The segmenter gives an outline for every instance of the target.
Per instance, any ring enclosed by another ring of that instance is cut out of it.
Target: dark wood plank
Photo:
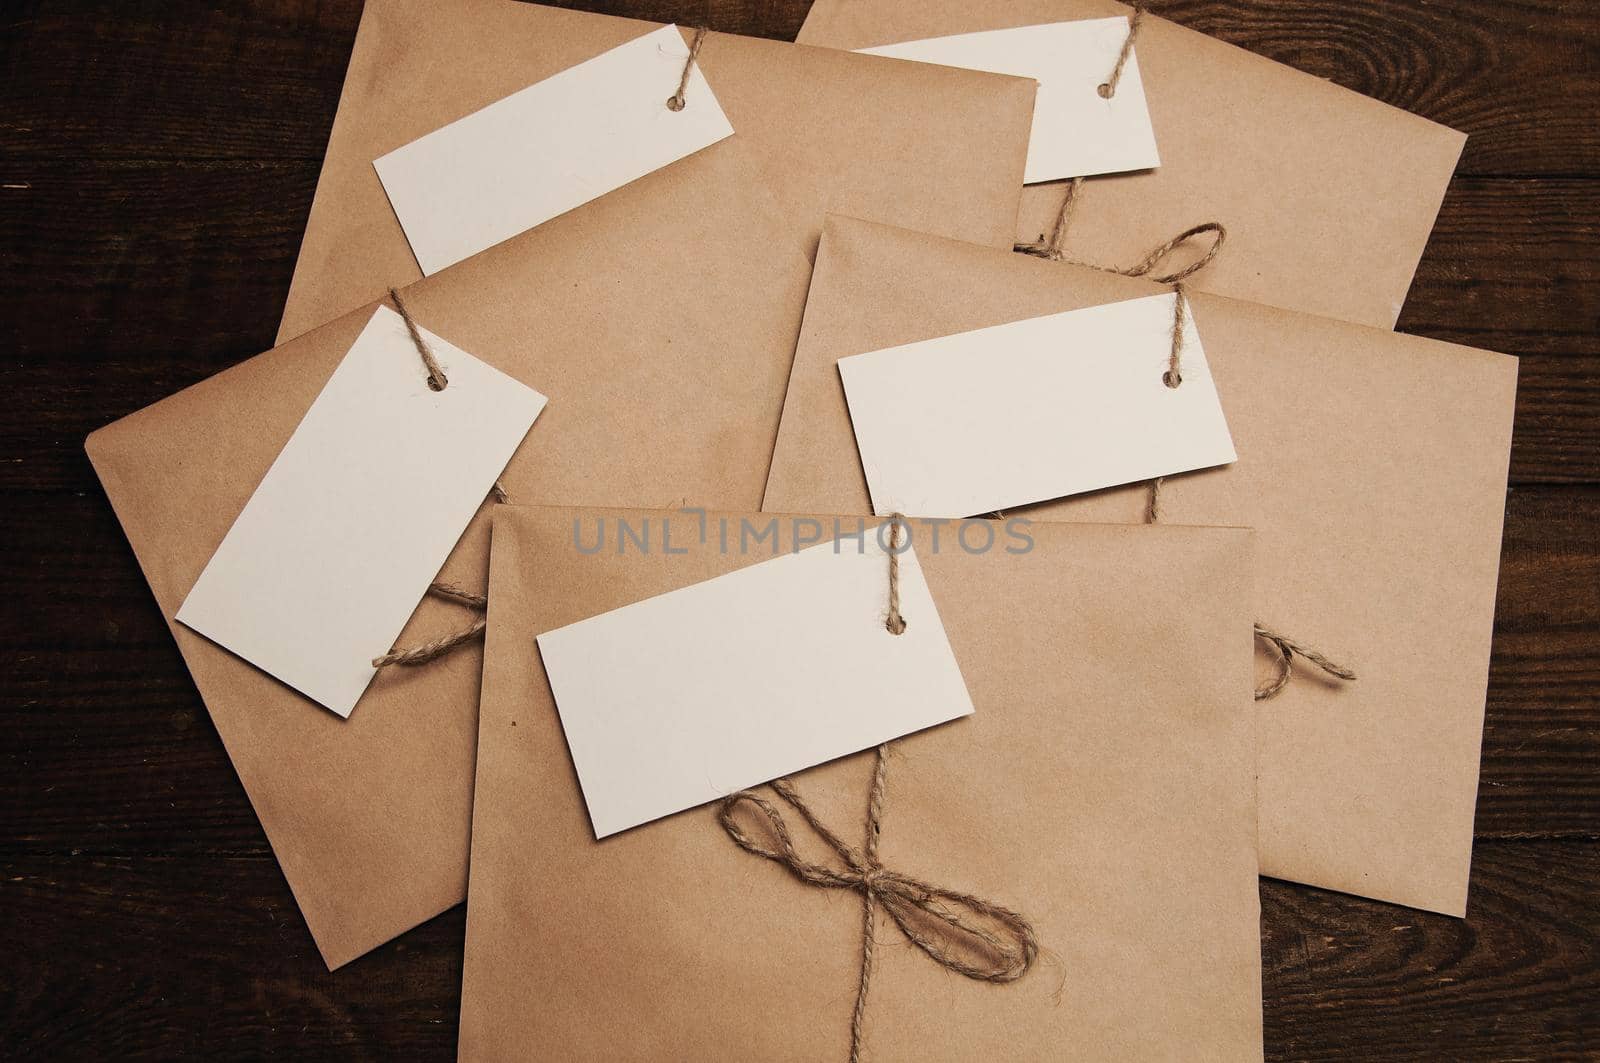
[[[1457,920],[1280,883],[1263,884],[1263,947],[1267,1058],[1287,1060],[1589,1060],[1600,1041],[1600,914],[1600,845],[1590,842],[1480,842],[1476,845],[1468,917]]]
[[[1172,20],[1470,134],[1459,171],[1467,175],[1592,175],[1600,171],[1600,125],[1593,120],[1594,101],[1600,98],[1600,29],[1588,0],[1346,0],[1154,0],[1151,9]]]
[[[1600,488],[1514,489],[1508,499],[1484,737],[1476,831],[1486,837],[1600,837],[1600,534]]]
[[[7,153],[13,160],[124,162],[181,161],[320,162],[360,13],[362,0],[261,0],[224,4],[179,0],[167,3],[54,0],[11,0],[0,14],[0,102]]]
[[[1,890],[0,948],[12,967],[0,1000],[0,1049],[10,1058],[214,1058],[245,1053],[254,1058],[452,1058],[458,1009],[464,912],[459,907],[335,974],[324,971],[274,864],[262,854],[121,858],[57,855],[11,858]],[[1408,1060],[1443,1053],[1453,1060],[1580,1059],[1600,1032],[1593,1002],[1599,990],[1597,892],[1600,887],[1600,845],[1586,842],[1483,842],[1475,855],[1473,908],[1465,922],[1278,883],[1263,883],[1263,945],[1267,1055],[1273,1060]],[[93,941],[93,963],[73,959]]]
[[[459,907],[337,973],[327,973],[270,854],[111,858],[77,855],[12,858],[0,889],[0,954],[7,956],[7,977],[0,989],[0,1053],[6,1059],[195,1059],[248,1058],[453,1059],[465,910]]]
[[[1600,481],[1600,262],[1594,252],[1600,245],[1600,180],[1500,180],[1457,178],[1449,191],[1398,326],[1404,331],[1515,355],[1521,359],[1512,465],[1513,483]]]

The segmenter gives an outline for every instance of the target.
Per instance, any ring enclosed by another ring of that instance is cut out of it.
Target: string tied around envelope
[[[1084,178],[1078,177],[1070,182],[1048,241],[1016,245],[1015,251],[1055,261],[1062,261],[1132,277],[1145,277],[1173,288],[1174,308],[1168,359],[1162,378],[1168,388],[1177,388],[1182,384],[1181,361],[1190,308],[1183,281],[1213,262],[1225,242],[1227,230],[1217,221],[1195,225],[1153,249],[1134,266],[1126,269],[1108,268],[1067,258],[1062,251],[1065,234],[1078,204]],[[1253,626],[1255,638],[1269,648],[1276,660],[1275,676],[1254,690],[1254,700],[1263,701],[1277,696],[1293,678],[1295,658],[1301,658],[1335,679],[1348,682],[1357,680],[1355,672],[1302,643],[1257,623]],[[1176,251],[1191,240],[1208,234],[1215,236],[1207,250],[1188,265],[1164,274],[1155,271]],[[1152,524],[1160,522],[1164,477],[1149,480],[1145,520]],[[1137,8],[1128,39],[1136,32],[1142,8]],[[1120,76],[1121,58],[1116,73]],[[1125,53],[1132,45],[1125,44]]]
[[[850,1031],[850,1062],[860,1063],[866,1007],[875,961],[877,911],[882,908],[910,942],[942,967],[974,980],[997,984],[1011,983],[1025,976],[1038,958],[1039,945],[1030,922],[1020,914],[972,894],[944,888],[884,867],[878,856],[890,743],[877,746],[867,808],[864,844],[859,850],[848,845],[818,817],[786,778],[773,781],[769,786],[839,857],[842,867],[811,861],[800,854],[779,805],[750,789],[726,797],[719,808],[718,820],[733,842],[748,852],[780,864],[803,883],[819,888],[858,891],[863,903],[860,972]],[[906,518],[893,514],[889,550],[889,613],[885,629],[897,636],[907,627],[899,608],[898,540]],[[739,821],[740,812],[754,813],[766,837],[760,838]]]
[[[427,587],[426,594],[467,607],[481,614],[469,626],[406,649],[397,647],[371,661],[372,668],[379,669],[392,665],[414,666],[429,663],[482,636],[486,627],[487,597],[469,592],[448,583],[436,582]],[[448,379],[397,288],[390,287],[389,295],[401,317],[418,355],[427,371],[429,386],[433,391],[443,391],[448,385]],[[491,495],[497,503],[507,502],[509,497],[498,480],[492,486]]]
[[[1295,657],[1302,658],[1320,668],[1325,674],[1344,681],[1354,681],[1357,677],[1352,670],[1333,661],[1320,652],[1256,622],[1253,628],[1254,636],[1271,650],[1276,660],[1276,672],[1273,678],[1254,690],[1254,701],[1263,701],[1274,697],[1286,687],[1292,678]],[[1168,368],[1164,377],[1169,387],[1177,387],[1181,382],[1180,364],[1185,328],[1186,298],[1181,285],[1175,285],[1175,309]],[[1146,508],[1146,522],[1150,524],[1160,523],[1163,477],[1157,477],[1148,481],[1148,496]]]
[[[1276,672],[1272,679],[1255,689],[1254,700],[1261,701],[1271,699],[1281,692],[1293,678],[1295,658],[1300,658],[1314,665],[1327,675],[1346,682],[1355,681],[1357,677],[1354,671],[1332,660],[1320,652],[1256,622],[1253,635],[1271,650],[1276,660]],[[1162,381],[1170,388],[1177,388],[1182,384],[1181,363],[1188,318],[1190,314],[1186,292],[1181,280],[1173,282],[1174,312],[1167,366]],[[1164,476],[1148,480],[1148,494],[1145,517],[1148,524],[1160,522]],[[1158,259],[1187,237],[1206,227],[1197,226],[1152,252],[1145,262]],[[1214,256],[1221,243],[1220,238],[1199,265],[1203,265]],[[1191,269],[1183,275],[1193,274]]]

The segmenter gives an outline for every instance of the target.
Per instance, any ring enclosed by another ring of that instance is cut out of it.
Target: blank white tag
[[[1110,76],[1128,32],[1128,19],[1121,16],[970,33],[862,49],[866,53],[1030,78],[1039,83],[1025,173],[1025,184],[1158,167],[1159,157],[1136,55],[1131,53],[1115,92],[1109,100],[1100,96],[1098,89]]]
[[[966,689],[914,552],[906,546],[900,556],[901,609],[908,628],[898,637],[886,631],[887,556],[869,528],[863,548],[854,538],[824,543],[540,635],[537,639],[597,839],[972,712]]]
[[[677,90],[689,49],[678,28],[669,25],[552,76],[383,156],[373,163],[423,273],[432,274],[728,137],[734,132],[697,63],[691,73],[682,111],[669,110],[667,101]]]
[[[545,404],[544,396],[423,329],[449,384],[436,393],[399,314],[380,306],[334,372],[207,564],[175,619],[346,718],[375,673],[370,661],[388,651],[491,487]]]
[[[875,512],[959,518],[1235,461],[1235,451],[1192,316],[1186,315],[1180,386],[1170,389],[1162,379],[1169,363],[1175,294],[1164,294],[1010,323],[845,358],[838,363]]]

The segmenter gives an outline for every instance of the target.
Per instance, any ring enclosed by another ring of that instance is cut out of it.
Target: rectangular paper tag
[[[887,554],[871,528],[860,542],[851,538],[827,542],[539,635],[537,640],[597,839],[972,712],[972,705],[914,552],[907,545],[900,556],[901,611],[908,625],[900,636],[886,631]]]
[[[676,26],[666,26],[535,84],[379,158],[374,166],[424,275],[438,271],[726,138],[734,132],[697,63],[691,72],[681,111],[670,110],[668,101],[677,91],[689,48]]]
[[[375,673],[370,660],[387,652],[546,401],[544,396],[423,329],[448,385],[435,393],[401,317],[385,306],[378,309],[334,372],[224,538],[180,608],[176,619],[338,714],[348,716]]]
[[[967,517],[1069,495],[1232,462],[1236,454],[1193,318],[1186,314],[1178,388],[1166,386],[1176,294],[1169,293],[1000,325],[841,359],[838,364],[874,510],[930,517]]]
[[[1025,184],[1158,167],[1159,157],[1136,55],[1130,54],[1113,96],[1104,99],[1098,90],[1112,72],[1128,32],[1128,19],[1121,16],[970,33],[862,49],[866,53],[1035,79],[1039,84],[1025,173]]]

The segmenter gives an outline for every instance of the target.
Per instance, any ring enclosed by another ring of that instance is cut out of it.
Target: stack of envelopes
[[[1459,917],[1467,908],[1473,817],[1516,377],[1515,359],[1391,332],[1461,148],[1463,135],[1109,0],[1029,0],[1004,7],[923,0],[816,0],[796,45],[501,0],[368,0],[275,348],[93,434],[88,451],[329,968],[347,963],[456,903],[468,902],[460,1050],[462,1059],[1260,1058],[1259,874]]]

